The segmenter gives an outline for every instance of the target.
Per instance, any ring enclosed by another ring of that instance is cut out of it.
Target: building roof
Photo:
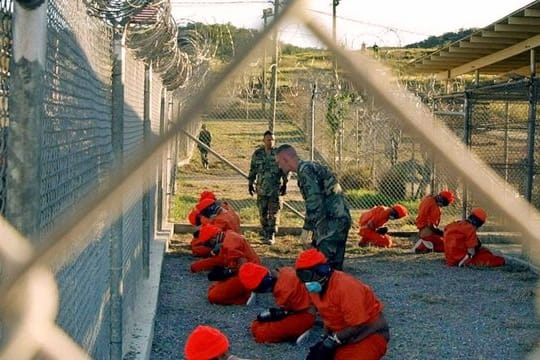
[[[479,70],[480,74],[502,75],[507,74],[529,75],[531,56],[529,50],[534,49],[540,46],[540,0],[537,0],[501,19],[475,32],[468,36],[434,52],[412,61],[409,65],[418,73],[426,73],[435,74],[438,79],[452,78]],[[538,51],[535,58],[540,59]]]

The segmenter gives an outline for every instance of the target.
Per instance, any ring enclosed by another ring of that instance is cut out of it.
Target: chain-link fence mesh
[[[8,241],[0,240],[3,265],[12,278],[1,278],[2,316],[8,318],[1,355],[18,358],[84,356],[83,351],[98,359],[122,356],[122,324],[136,295],[136,286],[145,272],[148,215],[157,205],[158,222],[169,215],[167,195],[175,195],[171,219],[183,222],[203,190],[212,190],[240,213],[243,224],[258,224],[255,199],[249,196],[246,177],[252,152],[261,144],[264,131],[273,128],[278,144],[290,143],[296,146],[302,158],[324,162],[338,174],[350,204],[355,224],[361,212],[375,205],[405,204],[411,215],[392,226],[411,231],[419,201],[423,195],[448,188],[456,192],[459,200],[443,212],[442,224],[462,215],[463,209],[485,202],[491,208],[504,209],[496,194],[487,194],[470,172],[477,172],[491,189],[502,190],[490,167],[515,187],[515,197],[502,200],[524,214],[528,208],[517,200],[523,192],[537,202],[534,171],[536,142],[527,137],[535,127],[529,101],[530,88],[520,83],[498,91],[468,91],[467,96],[439,99],[432,109],[486,163],[476,168],[447,135],[428,115],[414,113],[426,124],[415,124],[411,102],[422,108],[396,87],[390,92],[378,89],[385,75],[370,79],[354,61],[306,19],[296,14],[345,63],[337,75],[330,65],[334,55],[309,53],[288,57],[282,53],[277,64],[271,56],[250,58],[234,75],[205,89],[208,49],[216,46],[190,33],[186,53],[176,48],[176,28],[171,27],[168,1],[78,1],[56,0],[48,2],[47,59],[44,71],[44,105],[39,110],[45,126],[37,130],[41,142],[23,145],[6,117],[0,117],[3,135],[7,126],[14,150],[39,151],[39,161],[31,164],[12,163],[12,169],[22,166],[39,168],[39,211],[36,215],[46,246],[43,259],[35,242],[28,251],[24,238],[1,220]],[[304,203],[292,178],[281,218],[281,226],[300,226]],[[87,219],[77,206],[97,194],[100,204],[93,204],[89,229],[79,235],[86,238],[81,249],[68,230],[79,229],[75,220],[62,222],[69,212]],[[25,331],[37,323],[24,317],[32,304],[13,301],[12,290],[23,299],[51,299],[39,331]],[[204,122],[214,134],[209,169],[203,169],[193,140]],[[119,72],[114,24],[128,27],[126,55],[121,57],[122,95],[115,93]],[[146,177],[127,166],[149,160],[140,154],[145,151],[159,153],[153,173]],[[129,191],[115,198],[119,181],[108,175],[122,174],[122,165],[128,168]],[[535,241],[537,226],[524,227],[521,218],[513,218],[530,241]],[[15,199],[18,194],[16,179],[0,194]],[[442,151],[452,145],[465,168]],[[10,3],[2,3],[9,15],[1,31],[9,38]],[[55,270],[55,278],[38,266],[44,263]],[[46,282],[48,287],[35,292],[35,280]],[[158,135],[163,149],[148,147]],[[56,286],[59,290],[60,314],[56,317]],[[16,258],[15,245],[27,250]],[[378,70],[364,58],[366,69]],[[156,187],[156,194],[146,198],[149,189]],[[10,41],[3,41],[8,59]],[[394,98],[402,99],[403,113]],[[122,104],[120,114],[115,106],[120,99]],[[468,190],[469,185],[484,196]],[[60,237],[50,239],[47,231]],[[24,338],[26,347],[18,342]]]
[[[13,5],[11,0],[5,0],[0,3],[1,25],[0,33],[2,37],[0,47],[0,89],[1,93],[0,98],[0,183],[0,215],[5,214],[6,192],[7,139],[9,126],[9,116],[7,103],[9,94],[9,64],[12,55],[11,42],[12,7]]]
[[[0,126],[0,212],[27,240],[1,219],[5,233],[0,241],[1,307],[0,358],[86,358],[86,354],[101,359],[122,357],[129,334],[122,327],[130,321],[140,285],[149,272],[149,246],[154,237],[155,227],[160,230],[166,221],[170,197],[173,193],[178,153],[178,143],[172,143],[152,170],[132,181],[112,205],[92,204],[92,198],[105,196],[113,180],[138,161],[143,152],[169,131],[173,113],[177,114],[185,101],[176,90],[187,86],[190,80],[201,81],[205,74],[205,42],[184,52],[179,48],[177,28],[170,15],[170,1],[117,2],[52,0],[47,2],[35,2],[28,8],[17,7],[10,1],[1,2],[2,17],[0,59],[0,86],[2,90]],[[12,38],[11,17],[20,23],[34,19],[15,40],[14,47],[19,46],[19,56],[10,68]],[[37,54],[46,54],[43,59],[22,53],[20,44],[33,42]],[[38,267],[28,270],[31,277],[24,277],[27,263],[47,265],[47,270]],[[8,77],[14,73],[14,93],[8,92]],[[11,301],[15,293],[28,301]],[[191,57],[198,71],[192,76]],[[47,303],[37,304],[36,299],[50,299]]]

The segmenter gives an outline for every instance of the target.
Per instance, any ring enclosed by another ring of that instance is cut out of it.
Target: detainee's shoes
[[[302,342],[306,340],[310,333],[310,329],[308,329],[308,330],[301,334],[296,340],[296,345],[300,345]]]
[[[249,306],[254,304],[256,299],[256,294],[255,292],[251,292],[250,296],[246,302],[245,306]]]

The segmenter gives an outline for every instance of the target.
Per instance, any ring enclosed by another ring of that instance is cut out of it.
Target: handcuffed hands
[[[222,281],[227,279],[235,274],[235,273],[232,269],[224,267],[215,267],[208,273],[207,277],[209,281]]]
[[[277,308],[270,308],[262,312],[257,315],[257,320],[261,322],[267,322],[276,321],[280,320],[284,318],[288,315],[288,312],[285,310]]]
[[[380,227],[376,229],[376,232],[379,234],[384,235],[388,233],[388,227],[384,226],[386,227]]]
[[[328,335],[318,342],[311,347],[307,356],[305,360],[332,360],[334,355],[335,351],[340,344],[334,334],[333,336]]]

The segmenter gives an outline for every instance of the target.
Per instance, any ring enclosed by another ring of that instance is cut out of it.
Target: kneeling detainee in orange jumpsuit
[[[310,348],[306,360],[330,359],[337,360],[379,360],[386,354],[389,337],[389,328],[386,320],[382,313],[383,305],[376,296],[371,288],[351,275],[338,270],[334,270],[328,265],[326,257],[316,249],[310,249],[301,253],[296,261],[295,268],[298,277],[306,286],[313,304],[317,309],[324,323],[326,336]]]
[[[407,210],[402,204],[396,204],[391,207],[382,206],[376,206],[362,214],[359,219],[360,228],[359,233],[361,239],[358,245],[361,246],[372,245],[380,247],[392,247],[392,238],[387,234],[388,229],[385,225],[389,220],[401,218],[407,216]]]
[[[210,223],[224,230],[231,230],[240,233],[240,219],[237,213],[231,209],[228,203],[216,199],[214,193],[207,191],[203,191],[200,196],[199,201],[195,208],[189,213],[188,218],[190,224],[198,228],[205,223]],[[199,257],[206,257],[210,256],[210,249],[202,244],[202,243],[198,238],[198,232],[196,231],[191,242],[192,255]]]
[[[446,263],[449,266],[471,266],[496,267],[504,265],[505,261],[504,257],[495,255],[489,250],[481,244],[477,236],[477,229],[485,223],[487,216],[486,212],[480,208],[474,208],[466,220],[455,221],[447,225],[444,230],[445,253]]]
[[[199,232],[199,238],[204,244],[212,249],[214,256],[206,259],[201,259],[191,264],[191,272],[209,271],[208,278],[212,283],[208,291],[208,299],[210,303],[226,305],[237,304],[246,304],[250,298],[251,292],[242,285],[238,276],[238,270],[241,265],[248,262],[260,264],[260,260],[258,256],[242,235],[230,230],[223,231],[214,225],[208,224],[203,224]]]
[[[270,271],[266,267],[253,263],[246,263],[239,268],[239,277],[244,287],[256,293],[272,292],[276,303],[280,308],[271,308],[257,315],[257,319],[251,323],[251,331],[256,342],[263,343],[274,343],[293,340],[301,341],[300,337],[305,338],[304,334],[312,327],[315,321],[315,317],[307,290],[297,277],[293,267],[284,267]]]
[[[416,225],[419,231],[419,239],[413,246],[412,251],[416,253],[439,252],[444,252],[443,231],[438,227],[441,219],[441,207],[445,207],[451,204],[454,200],[454,194],[450,191],[444,190],[436,195],[428,195],[423,198],[419,205],[418,214],[416,220]]]

